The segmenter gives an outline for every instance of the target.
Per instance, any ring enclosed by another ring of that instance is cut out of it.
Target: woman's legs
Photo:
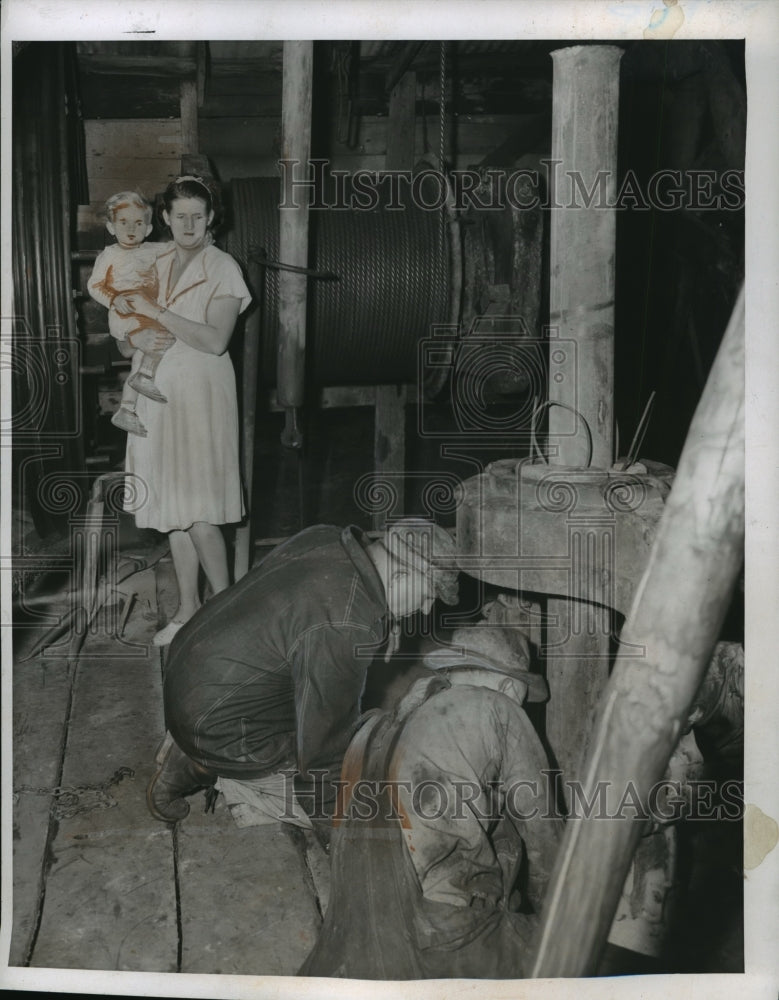
[[[172,530],[169,535],[170,547],[179,590],[179,607],[170,622],[154,636],[153,643],[159,646],[168,645],[184,623],[192,617],[200,606],[198,585],[199,569],[202,564],[213,593],[226,589],[229,584],[229,575],[225,542],[220,527],[204,522],[195,522],[189,530]]]
[[[206,522],[195,522],[189,530],[189,534],[214,595],[229,587],[229,573],[226,546],[224,537],[220,527]]]
[[[171,552],[179,590],[179,607],[172,619],[177,622],[184,622],[190,619],[200,605],[198,590],[198,578],[200,561],[197,550],[189,531],[183,530],[172,530],[169,536]]]

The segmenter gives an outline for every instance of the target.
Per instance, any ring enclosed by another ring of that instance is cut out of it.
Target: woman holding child
[[[168,332],[140,328],[128,338],[131,347],[144,351],[165,350],[155,374],[155,382],[168,401],[164,405],[139,395],[137,403],[138,416],[146,428],[147,436],[129,435],[125,471],[139,479],[142,498],[133,507],[137,525],[168,533],[179,592],[179,606],[171,621],[154,638],[155,645],[166,645],[199,607],[198,576],[201,565],[214,594],[230,584],[226,548],[220,525],[240,521],[244,513],[238,451],[238,414],[234,371],[227,349],[239,314],[250,304],[250,294],[234,258],[213,245],[210,234],[219,207],[215,190],[203,179],[184,176],[171,183],[165,191],[163,217],[174,238],[169,250],[156,259],[159,291],[155,302],[138,293],[124,296],[123,305],[133,313],[151,320]]]

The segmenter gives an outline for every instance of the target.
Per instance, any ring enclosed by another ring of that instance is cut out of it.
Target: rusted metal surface
[[[672,480],[672,470],[658,465],[655,474],[639,474],[550,466],[508,459],[492,463],[484,473],[462,482],[457,514],[458,562],[464,572],[508,590],[554,595],[599,605],[627,614],[648,559],[655,531],[663,511]]]

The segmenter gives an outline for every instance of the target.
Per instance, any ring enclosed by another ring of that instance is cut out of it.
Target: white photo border
[[[779,644],[779,543],[775,526],[779,495],[779,214],[778,207],[779,3],[770,0],[678,0],[685,16],[677,39],[744,38],[748,105],[746,164],[747,489],[746,506],[746,671],[745,804],[779,819],[779,736],[776,667]],[[12,316],[11,229],[11,77],[13,40],[123,40],[347,38],[466,38],[477,30],[480,38],[587,40],[641,39],[653,13],[663,7],[664,0],[470,0],[209,0],[4,0],[1,13],[2,165],[0,248],[2,255],[2,317]],[[103,972],[8,967],[12,917],[11,742],[11,629],[2,627],[2,922],[0,926],[0,988],[52,992],[199,997],[364,997],[367,984],[348,980],[303,980],[294,978]],[[489,995],[494,998],[555,996],[642,998],[682,994],[689,998],[777,997],[779,982],[779,847],[772,849],[758,868],[745,873],[745,971],[743,975],[626,977],[616,980],[490,982]],[[483,981],[370,983],[371,996],[474,998],[485,994]],[[8,453],[2,452],[1,552],[10,553],[11,488]],[[10,569],[2,569],[2,625],[10,623]],[[2,370],[1,418],[10,416],[10,372]],[[11,335],[2,319],[2,338]]]

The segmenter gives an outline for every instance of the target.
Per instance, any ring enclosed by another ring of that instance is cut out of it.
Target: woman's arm
[[[160,353],[165,351],[175,343],[175,339],[168,331],[161,328],[140,328],[128,334],[125,341],[116,341],[121,353],[126,357],[130,357],[136,348],[144,353]]]
[[[133,294],[126,296],[127,303],[133,312],[149,317],[161,324],[177,339],[202,352],[221,356],[226,350],[233,333],[240,308],[240,300],[234,297],[212,298],[207,310],[206,323],[202,324],[185,318],[168,309],[163,308],[151,302],[142,295]]]

